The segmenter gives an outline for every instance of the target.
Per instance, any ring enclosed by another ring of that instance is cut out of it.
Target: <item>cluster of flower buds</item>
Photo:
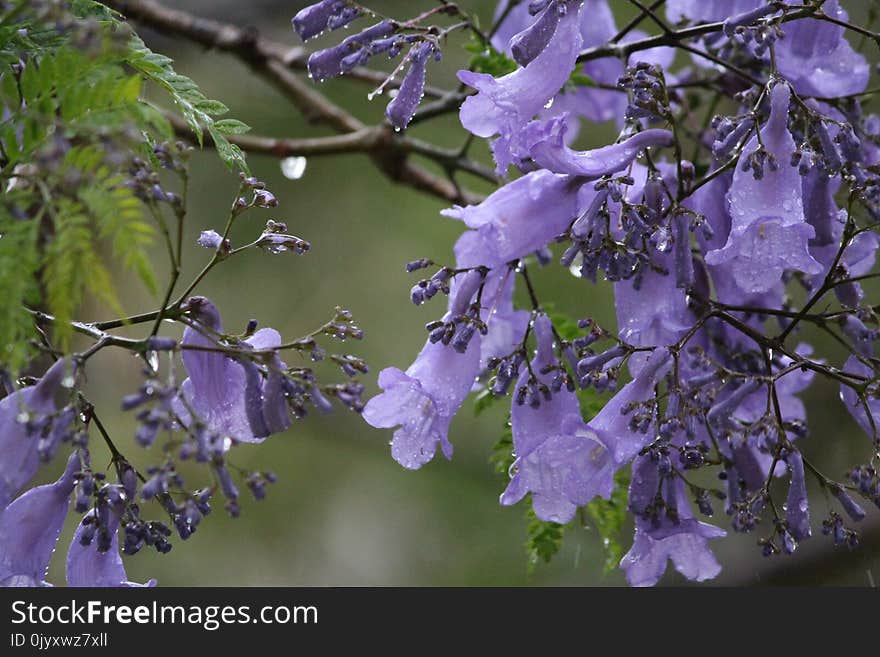
[[[663,208],[623,203],[623,187],[632,183],[632,179],[624,176],[619,178],[602,180],[595,184],[597,192],[591,203],[574,221],[568,232],[558,237],[558,241],[572,240],[562,255],[559,262],[566,267],[572,267],[580,257],[579,272],[581,277],[595,281],[600,270],[609,281],[633,279],[636,285],[643,267],[650,263],[650,255],[647,249],[649,236],[659,234],[661,227],[649,224]],[[619,211],[624,212],[621,223],[624,233],[619,236],[614,234],[611,216]],[[662,246],[665,240],[660,240]]]
[[[827,536],[831,536],[835,546],[846,546],[851,549],[858,547],[860,540],[859,534],[855,531],[845,526],[843,519],[840,515],[832,511],[822,524],[822,533]]]
[[[307,64],[309,77],[319,82],[348,73],[357,67],[365,65],[375,56],[385,54],[390,59],[396,58],[408,47],[408,52],[392,74],[369,97],[381,94],[400,69],[409,66],[395,94],[386,108],[386,116],[395,130],[402,130],[410,123],[424,95],[427,62],[432,58],[438,60],[442,57],[433,29],[412,34],[402,33],[401,29],[409,26],[390,20],[383,20],[358,33],[348,36],[337,45],[311,53]],[[324,0],[300,11],[293,19],[293,26],[298,35],[305,41],[322,33],[346,25],[362,14],[360,9],[343,0]]]
[[[135,434],[135,441],[144,448],[152,445],[161,430],[172,430],[175,426],[175,418],[172,404],[177,395],[174,386],[169,386],[154,378],[150,377],[142,385],[137,392],[124,397],[122,401],[122,410],[129,411],[148,405],[150,406],[141,410],[136,415],[139,425]]]
[[[872,500],[875,505],[880,509],[880,476],[877,469],[871,462],[864,465],[854,468],[849,472],[848,477],[850,481],[858,490],[860,494]]]
[[[755,126],[755,120],[749,115],[734,117],[716,115],[711,121],[710,126],[714,132],[714,142],[712,146],[712,154],[719,159],[725,159],[736,153],[750,134]]]
[[[742,44],[753,45],[755,55],[759,57],[763,56],[774,42],[783,35],[779,26],[771,21],[765,21],[759,20],[779,11],[782,7],[782,2],[769,2],[753,9],[730,17],[725,20],[723,26],[723,34],[732,39],[738,39]]]
[[[129,175],[124,184],[132,190],[136,197],[147,204],[167,204],[177,214],[183,212],[183,200],[176,192],[166,190],[162,187],[159,175],[148,161],[143,158],[135,156],[132,160],[128,171]]]
[[[662,68],[656,65],[644,62],[638,62],[635,66],[628,68],[618,81],[618,86],[630,92],[630,102],[625,111],[626,120],[632,122],[638,122],[644,119],[651,121],[666,121],[670,116],[670,111],[665,79]]]
[[[511,385],[518,377],[520,368],[525,361],[523,350],[518,350],[511,355],[503,358],[492,357],[488,360],[487,365],[488,370],[495,373],[489,384],[492,393],[496,395],[505,395],[508,391]]]

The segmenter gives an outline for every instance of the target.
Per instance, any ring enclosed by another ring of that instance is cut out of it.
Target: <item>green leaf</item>
[[[501,436],[492,447],[492,452],[489,460],[497,474],[507,477],[515,459],[512,433],[509,413],[508,418]]]
[[[541,521],[534,513],[531,506],[531,500],[529,495],[529,505],[526,515],[528,520],[527,529],[527,540],[525,545],[527,554],[527,564],[530,573],[540,562],[549,563],[552,559],[562,548],[565,525],[553,522]]]
[[[66,199],[60,204],[59,214],[54,217],[54,238],[47,249],[45,266],[42,277],[48,309],[57,319],[55,337],[61,349],[65,350],[69,345],[71,330],[69,323],[82,300],[84,292],[88,290],[111,307],[114,311],[124,314],[113,290],[110,275],[95,248],[95,236],[83,207],[75,202]]]
[[[475,416],[480,416],[485,411],[495,405],[498,400],[503,399],[507,399],[507,397],[503,395],[494,395],[489,387],[484,387],[474,398],[474,412]]]
[[[558,312],[548,311],[548,315],[554,327],[563,340],[571,341],[583,334],[583,331],[577,327],[577,321],[563,313]]]
[[[5,205],[0,204],[0,296],[3,300],[0,308],[0,362],[15,372],[24,366],[30,355],[31,350],[29,339],[33,336],[32,319],[24,309],[25,306],[32,306],[39,302],[40,294],[38,275],[40,260],[38,249],[38,232],[40,216],[30,221],[22,221],[7,214]],[[19,195],[13,192],[7,194],[7,198]]]
[[[240,134],[240,132],[224,132],[229,129],[240,131],[246,126],[240,122],[229,123],[228,118],[225,127],[218,128],[214,118],[227,113],[228,109],[222,102],[207,98],[190,78],[179,74],[172,67],[172,59],[152,52],[135,34],[130,41],[127,63],[137,70],[148,79],[164,88],[178,108],[201,146],[203,142],[203,130],[207,130],[213,141],[219,157],[233,170],[249,171],[244,154],[240,148],[232,144],[226,139],[225,134]]]
[[[572,87],[595,87],[596,83],[592,78],[584,74],[579,70],[575,70],[571,75],[568,82]]]
[[[465,49],[473,54],[469,64],[469,69],[475,72],[488,74],[497,77],[505,75],[517,70],[518,66],[516,62],[499,52],[489,43],[474,35],[472,39],[465,45]]]
[[[223,119],[215,122],[214,126],[216,130],[225,135],[231,135],[244,134],[250,131],[251,127],[241,121],[234,119]]]
[[[624,551],[620,542],[622,530],[627,517],[628,489],[630,478],[629,471],[624,469],[618,471],[615,475],[615,487],[609,500],[598,498],[589,503],[586,507],[587,514],[592,520],[602,541],[605,556],[604,569],[606,574],[617,568]]]

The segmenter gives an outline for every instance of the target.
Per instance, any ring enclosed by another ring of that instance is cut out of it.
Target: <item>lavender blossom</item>
[[[96,527],[98,515],[93,510],[86,514],[78,526],[68,550],[66,562],[66,576],[68,587],[156,587],[156,579],[150,579],[146,584],[139,584],[129,581],[120,555],[117,536],[120,519],[114,511],[109,512],[106,526]],[[86,536],[95,531],[105,532],[109,536],[110,542],[107,550],[101,551],[98,540],[88,540]]]
[[[203,422],[209,430],[237,442],[260,442],[270,434],[262,415],[263,394],[262,381],[253,379],[253,370],[222,351],[217,342],[223,334],[219,313],[214,305],[204,297],[192,297],[187,303],[194,324],[186,329],[181,343],[183,364],[189,376],[180,387],[181,399],[175,404],[178,415],[185,424],[191,424],[190,407],[196,414],[195,420]],[[257,350],[271,350],[281,345],[281,337],[275,329],[266,328],[258,331],[244,342],[247,348]]]
[[[76,476],[80,469],[80,456],[75,452],[69,457],[63,475],[55,482],[30,489],[12,502],[0,514],[0,586],[44,586],[47,569],[68,512],[69,500],[76,482]]]
[[[61,359],[54,364],[35,385],[15,392],[0,400],[0,509],[4,508],[11,500],[34,476],[38,470],[40,461],[38,436],[32,434],[29,422],[45,417],[57,410],[56,397],[69,364],[67,360]]]
[[[515,504],[531,491],[535,514],[543,520],[564,523],[570,521],[578,506],[584,505],[597,495],[609,497],[613,489],[614,463],[601,435],[583,423],[575,394],[562,388],[536,408],[528,404],[514,404],[510,413],[516,459],[511,471],[511,480],[500,500],[503,505]],[[535,320],[534,327],[538,349],[532,364],[532,371],[539,372],[548,366],[559,366],[553,354],[553,337],[551,324],[547,315],[541,315]],[[549,387],[552,383],[553,374],[538,375],[537,383]],[[529,371],[524,371],[516,385],[523,387],[531,385]]]
[[[492,146],[498,172],[503,174],[511,164],[516,164],[528,155],[530,144],[522,141],[522,137],[533,133],[524,133],[522,129],[557,93],[567,81],[574,67],[582,42],[579,26],[581,2],[566,2],[566,14],[559,20],[555,32],[542,53],[530,61],[528,65],[498,79],[486,74],[460,70],[458,76],[461,81],[477,90],[477,94],[466,99],[461,108],[460,119],[463,126],[474,135],[486,138],[498,135]]]
[[[795,270],[815,275],[821,271],[821,265],[810,256],[807,243],[815,234],[814,228],[805,221],[801,180],[796,170],[789,165],[794,148],[794,142],[786,127],[791,89],[783,82],[779,82],[771,90],[771,111],[769,120],[761,130],[761,147],[765,147],[778,163],[776,169],[768,165],[760,179],[738,167],[734,175],[728,196],[732,221],[731,231],[725,247],[706,254],[706,264],[717,265],[729,262],[735,282],[745,293],[759,293],[768,291],[779,281],[785,270]],[[745,153],[755,152],[759,147],[758,137],[752,137],[744,148]]]
[[[703,581],[716,577],[722,569],[708,546],[708,540],[725,536],[726,532],[718,527],[695,520],[689,509],[689,503],[683,489],[683,482],[677,479],[673,483],[674,489],[673,501],[675,505],[677,521],[665,516],[657,526],[641,517],[637,518],[635,535],[632,547],[622,559],[620,565],[630,585],[642,587],[655,585],[665,572],[669,559],[680,573],[690,580]]]

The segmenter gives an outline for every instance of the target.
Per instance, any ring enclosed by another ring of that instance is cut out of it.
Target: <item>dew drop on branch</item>
[[[282,159],[280,164],[282,173],[287,179],[296,180],[300,179],[304,175],[307,164],[307,158],[300,156],[293,156]]]

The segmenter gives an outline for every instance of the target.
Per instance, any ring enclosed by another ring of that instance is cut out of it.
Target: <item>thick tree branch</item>
[[[305,67],[306,53],[303,49],[291,48],[263,39],[252,29],[246,29],[195,16],[182,11],[167,8],[152,0],[107,0],[106,4],[133,19],[164,33],[183,37],[202,45],[226,51],[235,55],[285,95],[309,121],[326,125],[341,134],[337,137],[300,140],[277,139],[247,135],[230,137],[230,141],[249,151],[277,156],[330,154],[348,152],[367,153],[381,172],[392,180],[450,202],[468,204],[478,202],[479,197],[461,189],[452,179],[452,173],[462,170],[495,183],[497,178],[490,170],[455,153],[405,136],[395,135],[388,126],[367,127],[355,117],[331,101],[308,82],[299,78],[291,67]],[[449,180],[438,177],[407,160],[411,153],[420,154],[438,163],[449,175]],[[175,129],[185,137],[190,133],[175,122]]]
[[[153,0],[103,0],[104,4],[120,12],[130,19],[166,35],[180,36],[205,47],[234,54],[244,59],[274,60],[291,69],[306,71],[310,51],[300,46],[294,46],[261,37],[253,27],[240,27],[197,16],[181,10],[169,8]],[[357,66],[345,76],[378,86],[386,80],[387,73]],[[446,94],[444,90],[426,85],[424,92],[427,97],[439,98]],[[392,81],[388,86],[395,88],[399,86],[399,82]]]
[[[452,186],[417,167],[406,163],[402,169],[394,161],[395,156],[400,159],[411,153],[426,157],[446,169],[466,172],[492,183],[498,182],[493,170],[481,164],[460,156],[457,152],[418,140],[395,135],[387,126],[374,126],[339,135],[316,138],[290,139],[248,134],[227,136],[228,140],[250,153],[267,155],[279,158],[298,156],[318,157],[328,155],[359,153],[367,154],[375,159],[384,173],[396,181],[412,185],[418,189],[453,202],[475,203],[480,200],[477,196],[466,193],[458,194]],[[184,120],[176,115],[164,112],[178,136],[184,139],[192,139],[192,132]],[[204,133],[204,146],[213,146],[210,134]]]

